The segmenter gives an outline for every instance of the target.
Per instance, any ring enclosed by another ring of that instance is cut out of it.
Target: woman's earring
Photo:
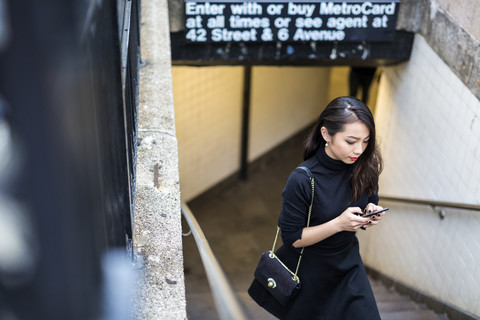
[[[328,140],[325,144],[325,147],[328,147]]]

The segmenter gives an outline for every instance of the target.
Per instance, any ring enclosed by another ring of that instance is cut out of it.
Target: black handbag
[[[293,299],[299,291],[301,287],[301,282],[297,275],[302,257],[304,248],[301,249],[295,272],[291,271],[274,252],[280,229],[277,225],[277,229],[273,245],[272,250],[263,253],[254,273],[254,279],[248,290],[249,294],[256,303],[274,315],[278,317],[283,313],[282,309],[286,307],[289,301]],[[297,168],[306,171],[311,180],[312,193],[311,202],[308,211],[308,215],[306,227],[309,227],[311,213],[313,205],[314,193],[314,179],[309,169],[303,166]]]

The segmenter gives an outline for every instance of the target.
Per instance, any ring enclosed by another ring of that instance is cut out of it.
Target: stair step
[[[406,311],[417,310],[421,310],[414,302],[406,300],[402,301],[389,301],[377,302],[378,310],[379,308],[380,313],[387,312],[385,313],[392,312]]]
[[[425,305],[416,303],[406,296],[403,296],[393,289],[388,287],[380,281],[370,279],[371,286],[373,291],[382,320],[448,320],[443,317],[428,309]]]
[[[409,301],[409,298],[401,295],[395,292],[391,292],[380,294],[374,292],[374,295],[377,302],[396,302]]]
[[[438,320],[438,317],[433,311],[429,310],[410,310],[408,311],[385,312],[381,312],[381,316],[382,320]]]

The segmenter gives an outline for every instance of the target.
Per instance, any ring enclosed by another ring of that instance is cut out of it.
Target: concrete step
[[[389,288],[379,281],[370,278],[371,285],[377,302],[377,304],[382,320],[448,320],[445,316],[441,316],[430,310],[424,304],[419,304],[413,301],[408,297],[400,294],[391,288]]]
[[[377,305],[380,312],[380,313],[397,312],[401,311],[418,310],[419,308],[414,302],[406,300],[401,300],[403,301],[377,301]]]
[[[437,320],[440,318],[433,311],[429,310],[404,310],[406,311],[386,312],[380,312],[382,320]]]

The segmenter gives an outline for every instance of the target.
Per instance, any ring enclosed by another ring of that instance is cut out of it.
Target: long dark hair
[[[376,134],[373,116],[368,107],[361,101],[353,97],[338,97],[329,103],[320,115],[314,127],[305,142],[304,153],[304,160],[313,156],[319,148],[324,148],[326,143],[321,133],[321,128],[325,126],[329,135],[333,136],[337,133],[343,131],[346,124],[359,120],[369,129],[370,136],[368,144],[365,150],[356,162],[352,166],[350,180],[351,186],[353,190],[353,201],[357,200],[360,196],[366,192],[373,195],[377,190],[378,178],[383,168],[383,162],[376,141]]]

